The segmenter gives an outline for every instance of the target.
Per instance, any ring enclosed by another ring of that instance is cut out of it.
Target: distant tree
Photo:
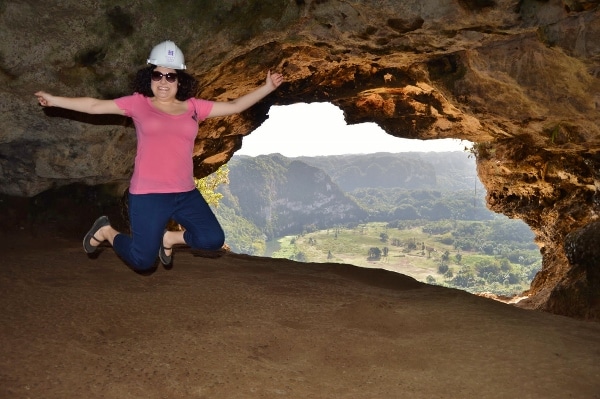
[[[381,251],[380,249],[376,247],[373,247],[369,249],[368,256],[368,260],[380,260],[381,258]]]
[[[441,259],[442,261],[447,262],[449,260],[450,256],[450,252],[447,250],[442,254]]]
[[[388,255],[389,250],[388,247],[383,247],[382,255],[385,257],[389,256]]]
[[[517,284],[521,281],[521,277],[517,274],[515,273],[509,273],[508,280],[510,285],[511,284]]]
[[[333,257],[332,253],[329,249],[327,257],[328,260],[333,258]]]
[[[458,253],[455,256],[455,260],[457,264],[460,264],[462,260],[462,254]]]
[[[425,249],[427,252],[427,258],[430,258],[431,256],[431,252],[436,252],[436,249],[432,247],[426,246],[425,245]]]
[[[455,275],[451,282],[454,286],[466,288],[471,287],[475,285],[475,275],[471,269],[467,266],[463,266],[456,276]]]
[[[476,240],[476,239],[466,237],[468,238],[459,238],[454,241],[454,248],[457,249],[462,250],[469,251],[475,248]]]
[[[442,244],[449,245],[453,245],[454,243],[454,238],[448,235],[443,235],[439,240]]]
[[[480,245],[480,250],[486,254],[488,255],[492,255],[494,252],[494,243],[489,241],[486,241]]]
[[[388,241],[389,237],[387,233],[383,232],[381,233],[380,234],[380,240],[385,243]]]
[[[439,267],[438,265],[438,273],[443,275],[447,273],[449,269],[448,265],[443,263],[440,263]]]
[[[489,282],[498,281],[498,280],[502,281],[500,275],[501,270],[500,266],[497,262],[489,260],[481,260],[475,265],[475,269],[477,273],[477,276],[485,279]]]

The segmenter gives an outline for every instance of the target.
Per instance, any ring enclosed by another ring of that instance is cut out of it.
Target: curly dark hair
[[[183,70],[176,70],[178,79],[178,89],[176,95],[176,99],[180,101],[184,101],[195,96],[197,91],[198,83],[196,79]],[[151,89],[151,74],[157,66],[151,64],[147,67],[139,70],[136,74],[133,84],[133,91],[141,94],[147,97],[153,97],[154,95]]]

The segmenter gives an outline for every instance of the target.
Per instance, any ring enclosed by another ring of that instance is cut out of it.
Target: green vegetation
[[[229,184],[229,167],[225,164],[218,168],[219,169],[210,175],[200,179],[194,179],[196,188],[199,190],[208,204],[217,207],[220,201],[223,197],[222,193],[217,192],[217,189],[220,185]]]
[[[470,151],[471,153],[479,159],[488,159],[494,156],[495,152],[495,148],[491,142],[482,142],[478,143],[474,143]]]
[[[221,201],[224,197],[224,194],[216,191],[223,186],[229,184],[229,169],[228,165],[222,165],[219,169],[210,175],[200,179],[195,179],[195,185],[209,205],[213,207],[219,221],[227,233],[228,243],[232,251],[239,253],[244,253],[252,255],[260,255],[265,252],[266,242],[265,236],[258,227],[248,220],[237,214],[235,208],[222,204]]]
[[[522,221],[502,218],[491,221],[466,221],[444,220],[436,222],[418,221],[399,221],[391,223],[369,223],[348,227],[339,227],[278,239],[279,249],[270,256],[308,262],[327,263],[345,263],[363,267],[382,268],[411,276],[423,282],[457,288],[472,292],[490,292],[498,295],[511,296],[519,294],[528,288],[531,281],[541,266],[541,257],[530,230]]]
[[[263,255],[266,250],[266,237],[259,228],[246,219],[237,214],[235,209],[221,205],[215,213],[219,221],[223,227],[226,234],[226,243],[233,252],[259,256]]]

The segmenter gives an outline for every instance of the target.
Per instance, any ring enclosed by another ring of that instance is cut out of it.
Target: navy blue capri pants
[[[194,189],[188,192],[180,193],[138,194],[129,194],[129,213],[131,229],[131,236],[119,233],[114,239],[113,248],[118,255],[136,271],[146,271],[153,268],[161,245],[165,228],[170,218],[184,227],[184,239],[186,244],[194,249],[215,250],[220,249],[224,243],[224,232],[215,215],[198,190]]]

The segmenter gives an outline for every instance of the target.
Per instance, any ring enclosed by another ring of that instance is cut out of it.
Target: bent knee
[[[225,234],[221,231],[217,231],[209,236],[195,237],[190,234],[184,234],[184,239],[189,246],[195,249],[208,250],[217,250],[222,248],[224,244],[225,240]]]
[[[155,253],[157,254],[132,257],[130,261],[130,265],[133,270],[139,272],[145,272],[153,270],[156,266],[156,262],[158,254],[159,253]]]
[[[204,240],[196,247],[195,248],[199,249],[212,250],[212,251],[221,249],[224,245],[225,239],[224,235],[215,235]]]
[[[225,242],[225,238],[226,237],[222,236],[218,238],[216,238],[210,242],[210,250],[217,250],[222,248]]]

